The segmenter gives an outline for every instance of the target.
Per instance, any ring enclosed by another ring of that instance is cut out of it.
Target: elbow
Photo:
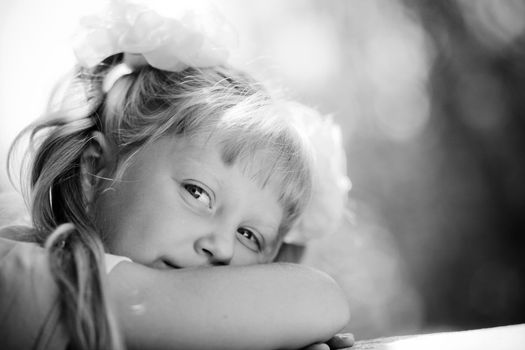
[[[318,341],[324,341],[329,339],[335,334],[343,329],[350,322],[350,312],[347,297],[342,289],[332,277],[325,273],[309,267],[301,266],[295,266],[303,273],[299,273],[303,279],[304,287],[302,295],[305,299],[302,300],[302,305],[307,305],[302,316],[303,334],[309,334],[315,339],[311,339],[312,343]]]
[[[323,313],[324,324],[318,325],[320,330],[324,330],[324,338],[328,339],[348,325],[351,315],[347,297],[343,290],[335,280],[324,272],[319,271],[316,273],[320,274],[320,279],[319,292],[322,297],[320,301],[322,309],[318,311]]]
[[[338,332],[345,328],[349,324],[351,317],[350,307],[348,301],[347,296],[339,285],[334,282],[336,284],[337,294],[334,298],[333,302],[334,306],[334,310],[337,310],[335,314],[334,321],[334,329]]]

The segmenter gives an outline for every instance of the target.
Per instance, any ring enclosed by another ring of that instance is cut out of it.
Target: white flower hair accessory
[[[205,67],[224,63],[228,57],[228,48],[233,47],[236,40],[235,32],[232,27],[211,3],[196,0],[188,1],[156,1],[110,0],[107,9],[99,14],[83,17],[80,21],[80,29],[74,40],[74,51],[80,66],[91,68],[113,54],[125,53],[125,61],[132,68],[148,64],[158,69],[177,72],[189,67]]]
[[[296,223],[284,238],[285,243],[301,245],[314,238],[319,238],[332,233],[338,228],[345,213],[348,197],[348,193],[352,186],[351,182],[347,174],[346,157],[342,141],[342,135],[340,127],[334,123],[331,116],[322,116],[318,111],[298,103],[292,102],[288,107],[290,111],[292,123],[305,138],[312,152],[312,173],[313,181],[311,198],[305,210]]]

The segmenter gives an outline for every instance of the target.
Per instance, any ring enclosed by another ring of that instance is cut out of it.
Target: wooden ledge
[[[357,350],[463,350],[479,350],[483,349],[494,350],[521,350],[525,349],[525,324],[464,331],[437,333],[396,337],[382,338],[367,340],[357,341],[353,347],[346,349]]]

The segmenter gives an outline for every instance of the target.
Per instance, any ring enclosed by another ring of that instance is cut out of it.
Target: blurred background
[[[304,263],[323,269],[338,280],[348,295],[353,317],[347,330],[355,333],[358,339],[414,333],[487,327],[525,322],[525,96],[525,0],[285,0],[246,1],[228,0],[216,4],[238,29],[238,48],[232,53],[232,61],[275,86],[284,86],[291,97],[334,117],[343,130],[349,175],[353,183],[349,207],[353,219],[343,224],[337,233],[309,245]],[[74,64],[70,41],[79,15],[96,7],[100,1],[45,0],[1,0],[0,9],[0,160],[4,165],[8,147],[15,134],[42,112],[54,83]],[[12,191],[3,166],[0,175],[0,192]]]

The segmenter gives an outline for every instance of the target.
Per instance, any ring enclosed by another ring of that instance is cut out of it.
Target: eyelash
[[[204,195],[208,198],[208,202],[206,206],[210,209],[214,208],[213,207],[213,199],[211,195],[206,190],[199,186],[191,183],[189,183],[183,185],[184,189],[195,199],[200,202],[203,202],[199,199]],[[200,192],[197,197],[196,195],[196,189],[199,193]]]
[[[261,243],[257,235],[250,230],[245,228],[241,228],[237,229],[237,232],[241,234],[243,238],[250,240],[252,240],[253,239],[256,245],[256,249],[257,251],[261,251]],[[248,232],[251,236],[253,238],[248,238],[244,236],[244,232]],[[251,249],[250,247],[247,248]]]

